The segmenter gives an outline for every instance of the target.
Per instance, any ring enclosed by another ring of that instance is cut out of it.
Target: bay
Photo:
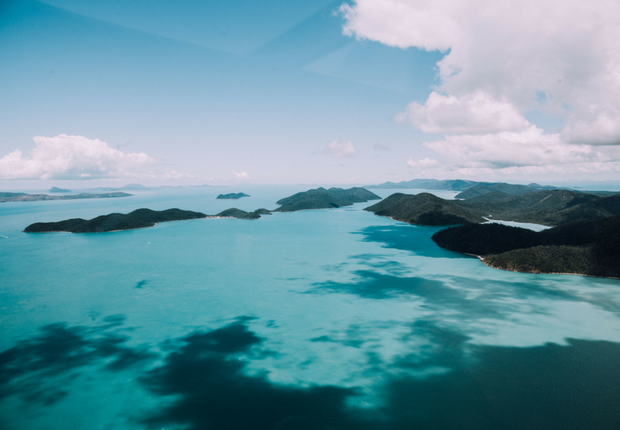
[[[208,219],[163,223],[151,228],[99,234],[28,234],[20,232],[31,223],[130,211],[143,207],[159,210],[175,207],[214,214],[233,206],[244,210],[275,209],[277,200],[309,187],[256,186],[238,190],[206,187],[148,190],[128,198],[5,203],[0,207],[0,429],[97,429],[188,428],[257,429],[546,428],[618,428],[620,391],[620,281],[571,275],[538,275],[499,271],[485,266],[476,259],[438,248],[430,238],[437,228],[407,225],[363,211],[371,202],[344,208],[269,214],[258,220]],[[238,200],[215,200],[217,194],[243,191],[252,196]],[[400,190],[375,190],[382,198]],[[453,197],[455,193],[439,192],[440,197]]]

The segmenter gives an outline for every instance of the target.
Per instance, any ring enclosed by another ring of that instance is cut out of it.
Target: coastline
[[[507,269],[499,267],[494,266],[486,262],[483,256],[479,256],[471,254],[466,254],[477,257],[485,266],[498,270],[507,271],[518,273],[526,273],[540,275],[572,275],[589,277],[607,279],[611,279],[620,280],[620,278],[616,277],[608,276],[603,276],[587,274],[580,273],[558,272],[542,272],[522,271],[511,269]]]

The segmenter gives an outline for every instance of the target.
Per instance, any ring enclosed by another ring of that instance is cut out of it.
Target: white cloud
[[[248,173],[244,171],[245,172],[235,172],[233,173],[236,179],[248,179],[249,177]]]
[[[491,177],[496,175],[525,177],[546,174],[579,175],[605,174],[609,177],[620,174],[620,146],[598,146],[564,143],[560,133],[546,134],[534,125],[522,132],[506,132],[483,135],[448,135],[442,140],[422,143],[424,146],[445,157],[446,161],[432,171],[435,176],[449,176],[460,175],[464,177]],[[430,165],[421,167],[434,168]]]
[[[407,163],[410,167],[417,168],[425,168],[425,169],[438,166],[441,164],[436,160],[427,158],[416,161],[413,160],[413,157],[410,157]]]
[[[345,140],[334,140],[328,144],[328,151],[333,157],[338,158],[349,158],[357,156],[357,151],[354,145],[351,141]]]
[[[480,167],[503,168],[511,166],[528,166],[579,163],[600,161],[604,158],[601,153],[594,151],[590,145],[570,145],[562,142],[559,133],[549,134],[544,134],[542,130],[532,125],[523,132],[503,132],[494,134],[478,135],[448,135],[442,140],[422,143],[425,147],[445,156],[456,166],[463,167]]]
[[[436,92],[432,92],[424,105],[414,102],[408,105],[405,111],[397,116],[397,120],[402,122],[409,121],[417,128],[426,133],[475,134],[484,134],[505,131],[517,131],[525,129],[529,124],[515,106],[508,102],[495,100],[487,94],[479,91],[472,94],[467,94],[461,97],[442,95]]]
[[[34,137],[35,147],[30,153],[30,157],[25,156],[17,149],[0,159],[0,179],[86,179],[107,178],[131,176],[134,169],[156,163],[156,160],[144,153],[124,153],[116,149],[110,148],[106,143],[96,139],[92,140],[82,136],[71,136],[63,134],[53,137],[38,136]]]
[[[602,108],[597,109],[589,115],[585,115],[569,117],[568,123],[562,131],[562,135],[565,140],[572,143],[586,143],[594,145],[620,145],[620,106],[617,108],[610,107],[606,109]]]
[[[448,53],[437,65],[441,81],[438,91],[461,100],[471,94],[483,93],[522,112],[533,109],[567,117],[566,127],[562,135],[569,143],[620,144],[620,24],[620,2],[613,0],[564,0],[523,0],[518,2],[490,0],[446,0],[424,1],[398,0],[355,0],[352,6],[344,5],[340,8],[346,20],[343,33],[401,48],[416,47],[427,50],[440,50]],[[440,130],[445,129],[422,115],[420,123],[429,129]],[[430,109],[433,119],[449,106],[439,105],[436,110]],[[429,113],[428,101],[422,113]]]

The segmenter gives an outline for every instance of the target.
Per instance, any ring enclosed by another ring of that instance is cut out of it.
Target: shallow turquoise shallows
[[[26,234],[21,231],[32,222],[91,217],[145,207],[158,210],[176,207],[213,214],[233,206],[247,210],[277,207],[276,201],[308,187],[246,187],[239,189],[198,187],[137,192],[133,197],[114,199],[0,203],[0,429],[277,429],[620,429],[620,281],[579,276],[522,274],[489,269],[476,259],[437,248],[430,236],[440,228],[412,226],[363,211],[372,202],[344,208],[269,214],[257,220],[209,219],[161,223],[152,228],[97,234]],[[217,194],[244,191],[252,196],[238,200],[215,200]],[[378,190],[383,198],[396,190]]]

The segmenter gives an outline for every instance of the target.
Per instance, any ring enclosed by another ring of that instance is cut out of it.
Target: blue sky
[[[425,177],[529,181],[584,179],[616,180],[619,171],[615,130],[617,99],[608,97],[602,117],[581,119],[575,96],[559,95],[556,80],[524,86],[514,77],[499,74],[508,60],[489,71],[469,67],[484,52],[489,37],[482,38],[480,53],[460,42],[471,28],[464,25],[460,37],[438,41],[432,29],[420,37],[407,34],[423,11],[406,9],[394,16],[389,2],[357,1],[344,6],[341,1],[119,1],[48,0],[7,2],[0,5],[0,187],[7,189],[55,184],[84,187],[135,182],[148,184],[317,183],[367,184]],[[449,1],[434,13],[448,24],[455,7]],[[611,130],[598,142],[588,125],[602,123]],[[570,68],[562,71],[565,82],[580,74]],[[500,10],[492,23],[499,23],[511,14]],[[520,91],[501,90],[511,84]],[[504,41],[502,30],[497,30],[498,41]],[[417,2],[394,2],[408,7]],[[523,139],[532,147],[523,151]],[[531,54],[541,59],[545,51]],[[549,49],[558,48],[552,39]]]

